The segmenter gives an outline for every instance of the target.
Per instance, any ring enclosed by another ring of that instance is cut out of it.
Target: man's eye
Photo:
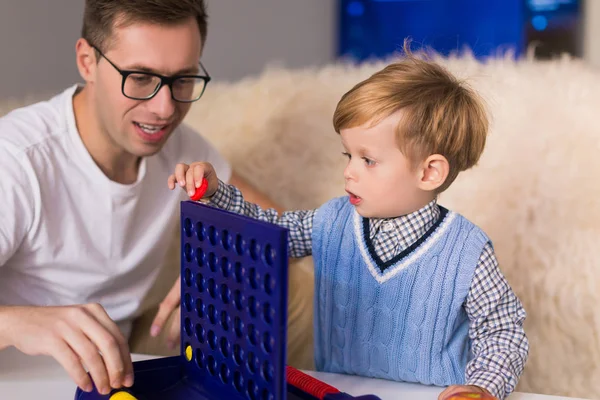
[[[134,81],[134,82],[142,84],[145,83],[149,83],[152,79],[152,78],[148,76],[138,75],[133,75],[129,77]]]
[[[175,81],[177,85],[182,86],[186,86],[193,85],[195,84],[195,80],[191,78],[180,78]]]

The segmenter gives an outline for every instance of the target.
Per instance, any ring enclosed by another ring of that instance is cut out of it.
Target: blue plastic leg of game
[[[181,202],[181,290],[182,296],[181,319],[181,351],[179,356],[134,362],[135,381],[133,387],[114,391],[107,395],[101,395],[95,390],[89,393],[77,389],[74,400],[214,400],[218,399],[245,400],[311,400],[316,398],[285,382],[288,263],[288,231],[281,227],[190,201]],[[326,399],[355,399],[354,397],[341,393],[336,396],[328,395]],[[374,400],[377,396],[364,396],[357,399]]]

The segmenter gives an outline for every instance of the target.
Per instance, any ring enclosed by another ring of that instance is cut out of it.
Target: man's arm
[[[84,366],[86,365],[100,393],[109,393],[111,387],[118,388],[124,385],[129,386],[133,385],[133,366],[126,341],[116,324],[112,321],[101,306],[96,304],[67,306],[63,307],[11,306],[0,304],[0,350],[12,345],[25,354],[34,355],[41,354],[53,356],[64,368],[78,386],[87,391],[92,390],[92,384]],[[31,231],[35,228],[41,202],[39,185],[32,166],[26,158],[9,144],[0,141],[0,225],[0,270],[21,249]]]

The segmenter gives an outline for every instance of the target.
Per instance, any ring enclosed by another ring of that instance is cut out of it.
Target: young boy
[[[515,389],[528,355],[528,341],[522,327],[526,314],[520,302],[501,273],[490,240],[482,230],[463,217],[437,204],[437,196],[450,186],[460,172],[475,166],[484,148],[488,127],[485,111],[477,96],[440,66],[408,54],[404,60],[390,65],[354,87],[339,102],[333,118],[334,128],[340,135],[348,162],[344,172],[346,196],[334,199],[315,210],[289,211],[279,216],[275,210],[264,210],[244,200],[239,190],[220,181],[209,163],[178,164],[167,185],[173,190],[177,183],[192,195],[204,177],[209,181],[205,197],[214,206],[289,228],[289,250],[292,257],[313,255],[315,263],[315,360],[317,370],[441,386],[452,385],[440,394],[440,400],[456,393],[479,391],[503,399]]]

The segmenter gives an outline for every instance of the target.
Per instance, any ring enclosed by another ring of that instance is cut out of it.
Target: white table
[[[0,351],[0,399],[5,400],[73,400],[76,387],[59,364],[49,357],[37,356],[33,357],[24,355],[13,348]],[[378,395],[382,400],[435,400],[442,389],[432,387],[350,376],[312,372],[306,372],[343,391],[353,395],[370,394]],[[508,399],[513,400],[576,400],[569,398],[521,393],[514,393]],[[145,355],[133,355],[134,361],[153,358]]]

